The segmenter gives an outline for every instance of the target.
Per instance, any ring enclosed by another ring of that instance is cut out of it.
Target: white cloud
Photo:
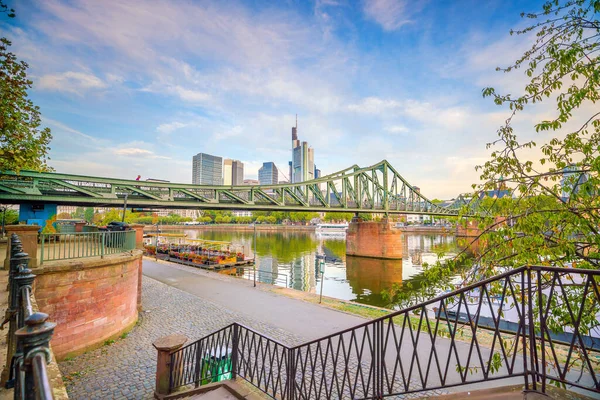
[[[387,126],[385,129],[386,131],[391,133],[394,134],[398,134],[405,133],[409,132],[409,129],[406,127],[402,125],[395,125],[391,126]]]
[[[188,124],[176,121],[175,122],[167,123],[159,125],[156,129],[159,132],[164,134],[168,134],[178,129],[180,129],[188,126]]]
[[[412,22],[409,17],[408,6],[412,4],[405,0],[364,0],[363,7],[363,11],[368,18],[373,20],[382,26],[385,31],[393,31],[408,23]]]
[[[58,121],[45,117],[44,116],[43,122],[53,128],[56,128],[63,131],[80,136],[80,137],[93,142],[98,142],[99,140],[92,136],[83,133],[78,130],[72,128]]]
[[[40,77],[36,86],[39,89],[60,91],[74,93],[80,95],[89,90],[100,89],[106,88],[107,86],[101,79],[90,73],[67,71],[67,72],[56,74],[50,74]]]
[[[170,157],[156,155],[155,153],[150,150],[132,147],[130,148],[124,148],[112,150],[115,155],[131,157],[151,158],[158,159],[170,159]]]
[[[176,86],[170,90],[177,95],[180,99],[187,102],[196,103],[200,103],[205,102],[211,99],[211,95],[202,91],[187,89],[180,86]]]
[[[118,155],[132,156],[136,156],[141,155],[141,156],[150,155],[154,153],[148,150],[137,148],[124,148],[122,149],[118,149],[113,152]]]
[[[368,97],[363,99],[360,103],[347,105],[347,110],[359,113],[374,114],[381,114],[386,112],[390,110],[397,109],[402,107],[402,103],[398,101],[390,99],[383,99],[376,97]]]

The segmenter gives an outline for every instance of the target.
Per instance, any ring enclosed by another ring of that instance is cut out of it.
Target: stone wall
[[[78,354],[103,344],[107,340],[116,337],[133,326],[137,320],[141,297],[142,251],[136,251],[109,256],[102,259],[98,257],[86,259],[66,260],[44,263],[42,267],[34,269],[33,273],[37,275],[34,291],[40,311],[49,314],[51,320],[58,324],[51,342],[55,355],[59,359]]]
[[[360,219],[350,222],[346,238],[346,254],[350,256],[357,256],[387,259],[402,259],[402,232],[392,227],[392,223],[386,220],[378,222],[368,221],[362,221]]]

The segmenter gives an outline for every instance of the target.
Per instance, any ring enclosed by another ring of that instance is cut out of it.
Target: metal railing
[[[40,234],[40,241],[41,253],[40,262],[67,259],[91,257],[116,254],[135,249],[136,243],[135,230],[130,230],[126,231],[116,231],[84,232],[74,233]]]
[[[232,324],[172,353],[170,367],[170,390],[194,387],[222,378],[243,378],[268,395],[280,399],[375,399],[396,395],[417,394],[436,394],[449,388],[496,380],[518,380],[524,382],[526,390],[546,392],[548,384],[575,388],[596,394],[600,393],[600,360],[590,355],[592,343],[600,339],[600,271],[529,266],[515,269],[417,305],[298,346],[290,347],[237,323]]]
[[[33,283],[36,277],[29,268],[29,255],[23,252],[22,243],[17,235],[13,234],[10,239],[10,265],[8,290],[9,288],[9,308],[2,326],[9,323],[7,359],[10,363],[9,379],[6,384],[6,388],[14,388],[14,399],[37,399],[42,400],[53,399],[52,389],[46,368],[51,359],[49,343],[55,328],[57,324],[47,321],[49,315],[39,312],[34,312],[31,300]]]
[[[276,285],[278,284],[283,286],[287,288],[289,287],[288,275],[276,272],[261,270],[259,269],[255,271],[251,269],[244,268],[242,274],[238,275],[245,279],[252,280],[256,277],[257,281]]]

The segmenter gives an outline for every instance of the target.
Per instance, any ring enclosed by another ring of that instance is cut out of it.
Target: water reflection
[[[256,277],[258,281],[273,284],[286,285],[291,288],[314,293],[319,291],[322,277],[324,275],[323,294],[327,296],[383,307],[388,306],[381,295],[382,291],[391,288],[394,283],[398,284],[410,280],[418,281],[424,263],[434,263],[438,258],[438,253],[443,253],[445,258],[455,255],[457,250],[457,244],[454,236],[442,235],[403,234],[403,260],[382,260],[358,257],[345,257],[345,238],[317,238],[314,233],[298,232],[257,232],[256,255]],[[236,232],[209,230],[184,230],[188,237],[228,241],[243,248],[246,255],[253,258],[253,232]],[[326,255],[327,262],[318,259],[316,255]],[[246,270],[246,277],[252,277],[252,270]],[[319,272],[323,267],[324,273]],[[332,262],[333,258],[339,261]]]

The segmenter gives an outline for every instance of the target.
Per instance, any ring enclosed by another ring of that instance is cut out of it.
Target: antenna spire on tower
[[[297,113],[296,115],[296,130],[298,126],[297,117]]]

